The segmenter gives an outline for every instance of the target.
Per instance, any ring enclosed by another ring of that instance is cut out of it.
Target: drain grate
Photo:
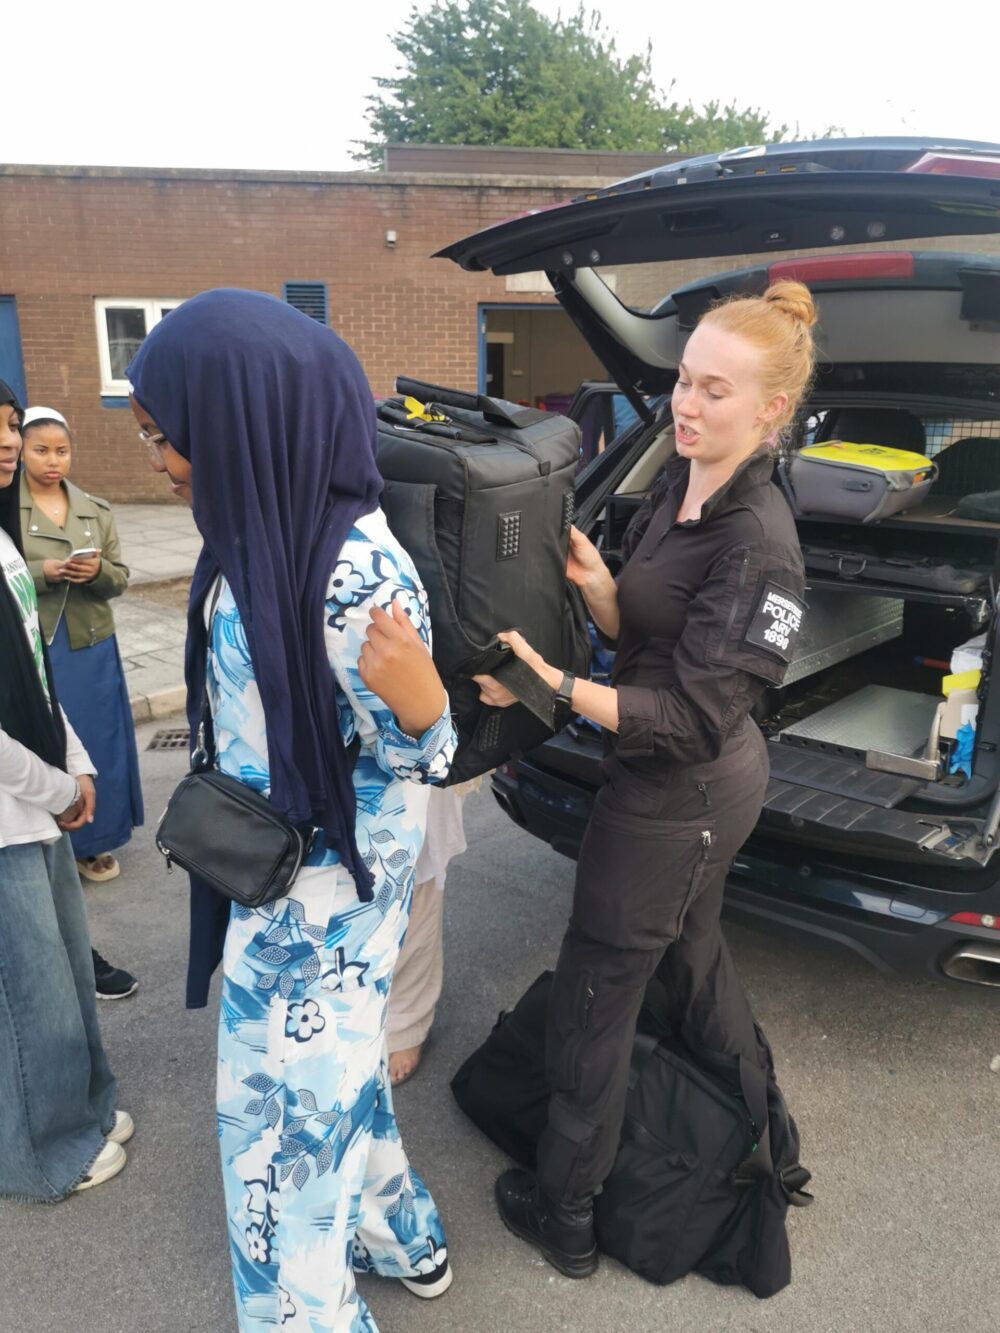
[[[147,746],[147,750],[188,750],[190,742],[190,733],[188,728],[177,728],[157,731],[151,739]]]

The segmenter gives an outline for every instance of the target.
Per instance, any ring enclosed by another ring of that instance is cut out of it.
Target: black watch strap
[[[569,671],[565,671],[561,682],[555,694],[553,713],[554,730],[558,730],[568,722],[573,713],[572,702],[572,696],[577,677]]]

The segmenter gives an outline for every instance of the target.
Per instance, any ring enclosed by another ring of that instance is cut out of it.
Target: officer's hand
[[[512,630],[498,634],[498,639],[506,644],[553,689],[557,689],[562,681],[562,672],[548,665],[538,652],[532,648],[518,631]],[[492,707],[504,708],[518,702],[517,698],[491,675],[477,675],[472,678],[480,687],[480,700]]]
[[[567,579],[581,589],[586,589],[610,577],[599,552],[592,542],[574,525],[570,530],[569,550],[567,564]]]

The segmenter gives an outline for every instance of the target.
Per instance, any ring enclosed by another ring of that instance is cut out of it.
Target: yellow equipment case
[[[934,461],[920,454],[877,445],[834,440],[804,447],[780,466],[785,489],[798,515],[836,518],[871,523],[922,504],[936,477],[938,469]]]

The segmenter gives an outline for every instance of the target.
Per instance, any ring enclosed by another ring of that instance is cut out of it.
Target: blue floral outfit
[[[430,783],[447,775],[456,737],[448,708],[420,739],[402,734],[392,713],[362,682],[357,667],[373,607],[401,600],[425,642],[431,641],[426,597],[409,558],[391,535],[380,510],[356,521],[331,577],[326,604],[326,643],[335,681],[343,742],[361,741],[355,772],[358,849],[375,878],[374,902],[360,902],[352,878],[319,836],[289,896],[254,912],[234,905],[226,940],[219,1034],[218,1120],[239,1329],[243,1333],[282,1328],[290,1333],[377,1330],[354,1285],[354,1270],[395,1277],[431,1273],[446,1257],[444,1233],[432,1197],[404,1154],[393,1111],[384,1035],[389,984],[407,923],[416,858],[423,840]],[[220,769],[260,792],[270,790],[264,715],[240,616],[227,584],[223,583],[209,638],[208,682]]]

